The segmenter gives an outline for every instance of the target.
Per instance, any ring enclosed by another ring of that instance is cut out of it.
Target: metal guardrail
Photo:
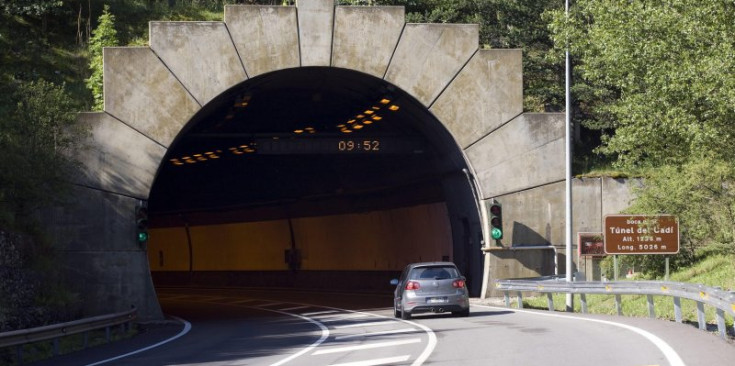
[[[522,292],[546,293],[547,297],[547,304],[550,311],[554,310],[552,293],[579,294],[582,312],[587,314],[587,307],[586,294],[614,295],[617,313],[622,316],[621,295],[646,295],[649,317],[656,318],[653,296],[668,296],[673,298],[675,317],[676,322],[682,323],[682,317],[681,298],[695,301],[697,306],[697,316],[699,329],[706,330],[706,322],[704,305],[711,306],[716,309],[716,320],[719,333],[722,338],[726,337],[727,330],[725,322],[725,313],[729,314],[735,318],[735,292],[730,292],[717,288],[696,284],[655,281],[580,282],[568,282],[554,278],[538,278],[540,279],[496,280],[496,288],[504,292],[506,306],[510,308],[510,293],[514,291],[517,295],[518,308],[523,308]]]
[[[85,334],[84,341],[84,347],[86,348],[88,344],[88,332],[105,328],[107,342],[111,341],[111,328],[120,325],[125,329],[130,329],[130,324],[137,316],[137,309],[133,307],[132,309],[128,311],[86,318],[69,322],[45,326],[0,333],[0,348],[17,346],[17,355],[19,363],[23,363],[23,351],[22,346],[26,344],[43,341],[52,340],[53,344],[53,352],[54,356],[59,355],[59,339],[63,337],[83,333]]]

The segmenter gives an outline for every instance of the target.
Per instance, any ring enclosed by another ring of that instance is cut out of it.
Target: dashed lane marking
[[[389,335],[416,331],[418,329],[412,328],[403,328],[399,329],[383,331],[367,333],[363,333],[340,336],[333,337],[336,340],[341,340],[353,338],[366,337],[376,336],[383,335]]]
[[[367,344],[358,345],[352,346],[336,347],[332,347],[320,350],[315,351],[312,355],[318,355],[335,353],[357,351],[362,350],[396,346],[409,344],[420,343],[422,339],[418,338],[413,338],[411,339],[401,340],[386,342],[378,342]]]
[[[286,308],[280,309],[278,310],[285,311],[291,311],[304,309],[309,308],[312,306],[303,305],[301,306],[297,306]]]
[[[366,322],[342,325],[334,326],[335,329],[339,329],[357,327],[379,326],[386,325],[391,325],[396,324],[397,321],[393,320],[388,320],[386,321]]]
[[[324,323],[331,322],[343,321],[348,320],[362,318],[364,318],[369,316],[368,314],[364,314],[356,313],[357,314],[343,315],[337,315],[332,317],[324,318],[319,318],[318,320]]]
[[[405,355],[403,356],[398,356],[394,357],[377,359],[360,361],[344,363],[329,365],[332,366],[369,366],[388,365],[392,365],[400,363],[407,361],[410,357],[410,355]]]
[[[313,312],[301,313],[300,315],[309,317],[312,316],[329,314],[333,314],[339,312],[336,310],[328,310],[326,311],[321,311]]]

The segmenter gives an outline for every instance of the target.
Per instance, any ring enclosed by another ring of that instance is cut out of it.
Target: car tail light
[[[463,280],[455,280],[452,284],[453,287],[458,288],[464,288],[465,286],[465,281]]]
[[[407,290],[416,290],[420,289],[420,286],[418,282],[414,281],[408,281],[405,288]]]

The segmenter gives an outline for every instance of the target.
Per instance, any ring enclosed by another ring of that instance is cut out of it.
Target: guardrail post
[[[18,364],[20,365],[23,364],[23,345],[21,344],[22,345],[18,345],[16,349],[17,353]]]
[[[83,347],[85,350],[88,346],[89,335],[89,331],[85,331],[83,337]]]
[[[679,297],[673,297],[674,307],[675,317],[675,321],[678,323],[682,323],[682,315],[681,302]]]
[[[58,356],[59,354],[59,337],[55,337],[52,342],[53,348],[53,354],[54,356]]]
[[[621,296],[618,294],[616,294],[615,297],[615,304],[618,317],[623,315],[622,311],[621,302]]]
[[[110,343],[111,341],[111,330],[109,326],[107,326],[106,328],[105,326],[106,338],[107,343]]]
[[[519,290],[517,293],[517,307],[518,309],[522,309],[523,308],[522,295],[522,294]]]
[[[717,323],[718,329],[720,336],[722,339],[726,339],[726,326],[725,322],[724,311],[723,310],[718,308],[716,311]]]
[[[588,312],[587,307],[586,295],[585,293],[581,293],[580,296],[581,309],[582,313],[586,314]]]
[[[655,319],[656,317],[655,309],[654,306],[653,295],[647,295],[647,303],[649,315],[650,318]]]
[[[700,330],[706,330],[706,322],[704,308],[704,304],[701,302],[697,301],[697,311],[698,325]]]
[[[504,295],[505,305],[506,307],[510,307],[510,302],[509,291],[504,291]]]
[[[547,302],[548,310],[550,311],[554,311],[554,307],[553,294],[551,293],[547,293]]]

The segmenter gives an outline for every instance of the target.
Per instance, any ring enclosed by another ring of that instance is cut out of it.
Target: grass
[[[671,274],[669,281],[701,284],[712,287],[720,287],[727,291],[735,291],[735,255],[713,255],[701,261],[692,267]],[[639,317],[649,317],[646,296],[636,295],[622,295],[621,300],[622,313],[626,316]],[[613,295],[586,295],[588,313],[599,314],[617,315],[615,304],[615,299]],[[654,296],[654,305],[657,318],[670,320],[674,320],[674,307],[672,298],[667,296]],[[684,322],[697,322],[696,301],[681,299],[682,313]],[[543,309],[547,309],[547,297],[543,296],[528,298],[523,300],[524,307]],[[565,311],[565,294],[554,294],[554,308],[558,311]],[[705,305],[706,319],[708,324],[716,324],[715,309]],[[576,312],[581,312],[581,307],[579,296],[575,296],[574,307]],[[733,318],[726,314],[725,318],[728,329],[732,332]],[[661,277],[653,280],[663,280]]]

